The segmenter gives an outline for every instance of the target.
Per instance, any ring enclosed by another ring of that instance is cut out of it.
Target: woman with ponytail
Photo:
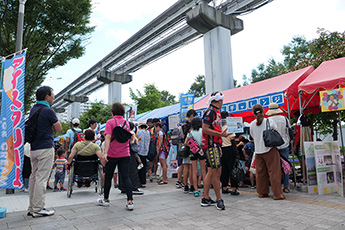
[[[282,191],[281,184],[281,169],[280,156],[278,151],[276,147],[266,147],[264,143],[263,136],[263,132],[266,128],[266,123],[267,119],[264,116],[264,112],[263,107],[259,104],[253,105],[253,112],[256,118],[250,125],[250,135],[254,138],[255,152],[256,173],[257,189],[258,196],[261,198],[269,196],[269,183],[270,181],[273,194],[273,199],[277,200],[281,200],[286,198]],[[271,120],[269,122],[271,128],[276,130],[277,128],[276,124]]]

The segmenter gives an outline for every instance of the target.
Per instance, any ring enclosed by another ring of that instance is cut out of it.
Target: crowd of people
[[[192,109],[187,112],[185,121],[175,128],[179,134],[173,137],[164,124],[158,118],[154,118],[141,121],[137,125],[124,119],[125,109],[121,103],[117,102],[112,105],[112,118],[107,121],[104,132],[96,131],[98,121],[91,119],[89,123],[89,128],[85,130],[79,128],[80,122],[78,118],[71,119],[71,128],[67,131],[65,140],[62,145],[53,141],[53,131],[57,132],[61,131],[61,125],[57,119],[55,112],[50,108],[54,99],[53,89],[44,86],[39,88],[36,93],[37,102],[30,112],[31,117],[38,109],[43,108],[38,117],[38,128],[35,140],[30,146],[26,146],[25,156],[30,159],[31,173],[29,181],[27,171],[24,177],[25,188],[29,190],[30,202],[27,215],[32,216],[46,216],[53,215],[54,211],[45,209],[45,195],[46,189],[50,189],[49,180],[53,168],[55,170],[53,191],[65,191],[64,182],[74,159],[99,159],[104,168],[104,197],[97,199],[96,204],[102,206],[110,206],[109,194],[112,187],[117,188],[127,195],[126,209],[134,210],[133,194],[143,194],[147,181],[157,180],[158,185],[168,185],[167,164],[167,159],[172,142],[176,144],[178,165],[176,187],[199,198],[203,192],[200,203],[202,207],[214,206],[219,210],[225,210],[225,205],[221,195],[228,194],[238,196],[240,187],[250,187],[256,190],[260,198],[269,196],[269,184],[271,184],[274,200],[285,199],[284,193],[289,193],[289,175],[283,175],[284,188],[281,187],[281,173],[280,154],[288,158],[290,140],[285,129],[291,125],[284,116],[278,115],[282,112],[276,103],[270,104],[267,114],[270,118],[264,118],[264,112],[262,106],[257,104],[253,106],[253,113],[256,119],[250,124],[250,133],[249,140],[240,134],[228,133],[226,118],[230,115],[225,111],[221,111],[224,97],[221,92],[215,92],[211,94],[208,102],[209,106],[202,118],[198,117],[196,111]],[[263,140],[263,132],[266,128],[266,122],[269,122],[271,127],[279,132],[284,141],[283,145],[276,147],[266,147]],[[91,180],[77,180],[77,187],[85,186],[89,188]],[[249,169],[255,157],[256,175]],[[214,189],[216,200],[212,199],[210,195],[210,188]],[[177,138],[177,142],[170,141],[171,138]]]

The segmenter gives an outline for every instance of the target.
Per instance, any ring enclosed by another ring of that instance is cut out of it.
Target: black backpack
[[[115,121],[116,126],[114,128],[112,133],[114,137],[111,139],[111,143],[115,138],[119,143],[124,143],[131,139],[132,135],[131,133],[124,129],[124,127],[126,123],[126,121],[125,120],[122,126],[122,127],[118,125],[116,119],[114,119]]]
[[[44,106],[42,106],[30,117],[29,118],[25,123],[25,143],[27,142],[31,144],[32,144],[35,139],[37,128],[37,120],[40,113]]]
[[[147,158],[149,161],[153,161],[157,154],[157,138],[154,130],[151,132],[150,130],[150,139],[149,150]]]

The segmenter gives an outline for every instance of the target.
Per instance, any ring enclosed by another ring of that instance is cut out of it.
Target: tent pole
[[[293,172],[294,184],[294,188],[296,188],[296,177],[295,162],[295,156],[293,148],[293,140],[290,140],[290,144],[289,145],[293,158]],[[287,100],[288,114],[288,118],[291,124],[291,114],[290,114],[291,112],[289,104],[289,102],[288,98],[286,98]]]
[[[303,131],[304,131],[301,123],[300,128],[300,148],[302,160],[302,166],[301,164],[302,174],[302,182],[304,187],[307,178],[305,178],[305,166],[304,168],[305,163],[303,162],[305,162],[303,154],[303,142],[304,144],[303,136],[304,138]],[[301,103],[301,96],[302,92],[300,90],[299,94],[299,98],[300,112],[300,117],[303,113],[303,109]]]
[[[340,128],[340,134],[342,146],[342,152],[344,158],[344,144],[343,140],[342,127],[341,122],[340,111],[338,111],[338,116]]]

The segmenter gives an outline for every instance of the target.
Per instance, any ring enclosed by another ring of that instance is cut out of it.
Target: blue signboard
[[[182,94],[180,99],[180,103],[181,109],[180,107],[181,120],[184,120],[186,117],[186,113],[187,115],[188,110],[193,109],[194,105],[194,93],[189,93],[187,94]]]

